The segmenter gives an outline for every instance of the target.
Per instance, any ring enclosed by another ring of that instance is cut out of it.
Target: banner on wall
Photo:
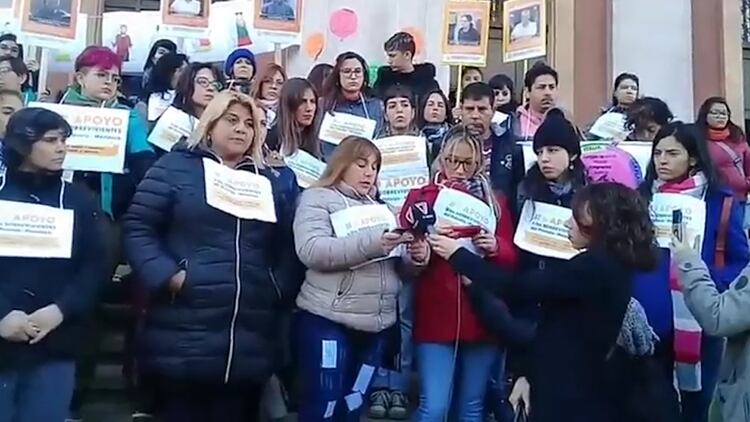
[[[170,35],[188,38],[205,38],[208,34],[209,16],[211,7],[210,0],[161,0],[161,13],[162,25],[160,29],[164,35]]]
[[[35,46],[55,49],[63,47],[68,43],[76,39],[78,22],[80,18],[79,13],[80,5],[79,0],[58,0],[54,2],[46,0],[26,0],[20,3],[20,26],[25,38],[25,42]]]
[[[546,0],[508,0],[503,3],[503,61],[507,63],[544,56],[547,52],[546,21]]]
[[[445,7],[444,16],[442,46],[442,62],[446,64],[463,65],[486,66],[489,34],[490,8],[490,1],[476,0],[469,1],[463,0],[447,1]]]

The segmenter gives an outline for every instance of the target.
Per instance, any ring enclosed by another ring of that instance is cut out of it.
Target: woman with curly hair
[[[666,103],[659,98],[649,97],[644,97],[633,102],[628,108],[626,116],[625,128],[631,132],[626,140],[631,141],[652,142],[655,136],[661,128],[671,122],[674,118],[674,116]]]
[[[719,291],[724,291],[747,263],[749,255],[747,237],[743,230],[743,212],[732,191],[720,185],[705,142],[701,142],[694,127],[678,121],[662,127],[656,135],[652,150],[652,159],[640,189],[642,196],[651,203],[654,195],[664,193],[677,194],[701,200],[705,205],[705,228],[701,242],[702,257],[709,269]],[[633,294],[644,307],[650,323],[661,340],[657,346],[655,356],[663,365],[666,379],[676,379],[681,399],[684,422],[707,421],[709,407],[718,379],[718,372],[724,343],[723,339],[703,334],[700,325],[685,307],[683,295],[674,282],[676,278],[667,250],[662,250],[658,271],[637,277]]]
[[[620,416],[611,381],[607,374],[608,357],[618,337],[631,296],[632,278],[637,271],[649,271],[655,266],[654,232],[646,202],[634,191],[617,183],[602,183],[587,186],[577,192],[572,201],[573,217],[567,222],[568,236],[574,247],[582,252],[570,260],[561,263],[555,272],[528,271],[515,274],[475,255],[450,238],[439,234],[429,236],[429,242],[434,253],[450,262],[453,268],[463,276],[462,281],[465,289],[483,291],[487,294],[471,294],[475,302],[491,300],[492,292],[504,300],[541,302],[541,316],[528,358],[528,367],[516,386],[533,421],[538,422],[569,420],[592,421],[615,421]]]

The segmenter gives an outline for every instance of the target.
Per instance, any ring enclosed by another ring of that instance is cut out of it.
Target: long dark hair
[[[658,259],[653,222],[650,217],[648,203],[636,191],[618,183],[608,182],[588,185],[577,192],[572,201],[573,216],[581,230],[591,238],[589,249],[605,251],[608,255],[632,270],[648,272],[655,268]]]
[[[306,91],[310,90],[315,97],[315,103],[318,108],[318,96],[313,86],[308,80],[301,78],[292,78],[287,81],[281,89],[277,125],[278,126],[279,146],[283,154],[292,154],[301,149],[316,157],[320,157],[320,142],[318,138],[318,124],[320,113],[316,107],[315,119],[310,126],[302,128],[297,121],[296,113],[303,101],[303,97]]]
[[[223,85],[225,81],[223,73],[217,68],[210,63],[200,62],[193,62],[188,67],[181,75],[178,81],[176,91],[176,95],[172,105],[192,116],[198,117],[196,111],[193,101],[193,95],[195,91],[195,79],[198,72],[203,69],[210,69],[216,80]]]
[[[499,111],[508,114],[514,114],[520,105],[516,98],[513,80],[508,76],[504,74],[497,74],[489,80],[488,84],[493,90],[502,90],[506,87],[510,93],[510,101],[500,107]]]
[[[154,93],[165,93],[172,89],[171,82],[172,78],[175,73],[183,64],[188,62],[187,56],[183,54],[173,53],[166,53],[153,67],[151,76],[148,80],[146,87],[141,98],[146,100]]]
[[[143,71],[145,72],[153,67],[155,65],[152,62],[158,48],[162,47],[173,53],[177,51],[177,46],[173,41],[166,39],[160,39],[155,42],[152,46],[147,57],[147,59],[144,64]]]
[[[333,66],[327,63],[319,63],[314,66],[308,74],[307,79],[314,87],[318,95],[321,95],[323,91],[323,85],[328,76],[333,72]]]
[[[369,97],[371,93],[368,66],[366,60],[360,55],[351,51],[340,54],[336,59],[335,64],[331,73],[325,81],[323,85],[323,90],[321,94],[324,104],[323,110],[327,112],[333,109],[335,103],[342,98],[340,78],[342,68],[344,61],[351,59],[356,59],[361,65],[363,69],[363,84],[361,90],[362,96]]]
[[[418,107],[416,119],[418,127],[421,130],[428,124],[425,120],[424,116],[428,101],[433,94],[436,94],[440,96],[444,102],[446,109],[446,117],[443,123],[450,124],[453,120],[452,112],[448,98],[442,90],[438,88],[435,88],[420,98],[420,102]]]
[[[652,195],[652,188],[654,183],[658,177],[653,156],[656,148],[662,140],[669,137],[673,137],[687,150],[689,157],[695,159],[697,165],[691,170],[703,172],[709,187],[716,187],[718,180],[706,143],[698,139],[700,139],[695,126],[684,123],[680,121],[676,121],[661,127],[655,138],[652,147],[652,157],[648,165],[644,182],[640,186],[639,190],[643,196],[650,199]]]
[[[549,182],[542,173],[537,161],[532,167],[528,170],[522,182],[523,191],[526,198],[535,201],[547,203],[554,203],[557,199],[555,194],[550,189]],[[580,155],[571,160],[572,169],[567,168],[568,178],[572,185],[572,191],[575,192],[589,183],[586,169]]]
[[[743,130],[731,120],[732,116],[731,108],[724,97],[710,97],[703,103],[699,109],[695,124],[700,134],[704,136],[704,139],[708,137],[709,126],[707,121],[707,117],[713,104],[723,104],[726,108],[728,112],[728,120],[727,127],[730,132],[730,140],[734,142],[744,142],[745,138],[745,135]]]

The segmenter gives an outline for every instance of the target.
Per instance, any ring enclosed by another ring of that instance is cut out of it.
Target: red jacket
[[[414,326],[413,337],[415,342],[436,342],[440,343],[453,342],[457,339],[466,342],[479,342],[492,341],[490,334],[485,330],[473,309],[468,294],[459,279],[459,274],[453,271],[450,264],[435,254],[431,254],[430,261],[417,278],[414,296]],[[501,218],[498,222],[495,234],[498,242],[498,252],[495,256],[485,258],[505,268],[513,269],[518,259],[518,254],[512,239],[514,230],[511,214],[506,198],[498,198]],[[425,201],[433,205],[442,186],[432,184],[422,188],[413,190],[408,195],[401,212],[400,219],[402,226],[408,227],[404,213],[417,201]],[[460,327],[458,327],[458,317],[460,305]]]
[[[708,140],[708,146],[709,152],[716,170],[722,178],[725,185],[732,190],[737,199],[744,202],[750,190],[750,148],[744,139],[733,139],[729,138],[725,140]],[[741,161],[739,164],[743,169],[743,173],[740,173],[738,166],[734,164],[733,157],[726,150],[719,145],[721,143],[728,146]]]

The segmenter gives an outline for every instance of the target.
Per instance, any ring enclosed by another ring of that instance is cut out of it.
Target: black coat
[[[206,204],[203,157],[218,161],[210,151],[182,149],[165,154],[147,174],[134,196],[131,207],[123,219],[124,239],[127,256],[139,279],[151,293],[145,322],[142,349],[145,367],[160,375],[175,380],[197,380],[228,383],[263,382],[273,370],[278,333],[277,326],[284,300],[291,301],[299,284],[297,260],[291,240],[292,205],[288,204],[290,192],[289,187],[281,186],[282,179],[268,167],[259,173],[271,181],[278,223],[239,219]],[[181,291],[173,297],[168,290],[169,279],[182,268],[187,272]],[[256,171],[250,160],[236,167],[241,170]]]
[[[631,295],[632,272],[613,258],[602,252],[592,250],[581,253],[554,272],[530,272],[514,276],[462,248],[452,256],[450,261],[456,271],[488,289],[498,289],[502,298],[519,298],[541,302],[541,316],[532,348],[527,376],[531,386],[532,422],[605,422],[617,420],[616,402],[612,400],[611,380],[608,375],[608,355],[615,345]]]
[[[92,200],[82,187],[63,182],[59,173],[44,175],[8,169],[4,179],[0,175],[0,200],[44,205],[58,208],[62,200],[62,208],[74,210],[72,254],[70,259],[44,258],[0,257],[0,319],[13,310],[20,310],[28,314],[53,303],[59,307],[63,315],[64,321],[43,340],[35,345],[11,342],[0,338],[0,368],[15,367],[52,360],[74,359],[80,350],[81,340],[91,334],[84,332],[83,320],[94,310],[98,289],[106,278],[102,257],[102,241],[98,227],[98,213]]]
[[[377,78],[374,85],[374,89],[377,97],[384,99],[387,92],[390,88],[397,86],[402,86],[410,89],[414,97],[415,104],[421,104],[425,95],[435,90],[440,89],[439,85],[435,78],[437,73],[435,67],[432,63],[414,64],[414,72],[408,73],[394,72],[390,66],[384,66],[379,68]]]

